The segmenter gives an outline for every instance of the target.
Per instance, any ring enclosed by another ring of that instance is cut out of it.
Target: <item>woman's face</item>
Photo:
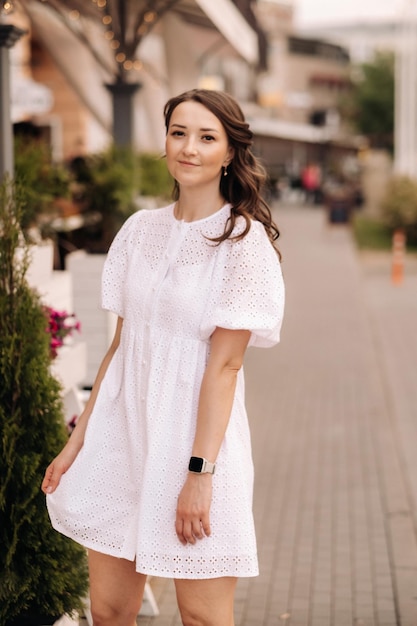
[[[174,110],[171,117],[166,139],[166,155],[168,169],[181,187],[212,186],[218,189],[222,168],[230,162],[234,151],[229,145],[227,135],[223,126],[218,118],[202,104],[192,101],[185,101],[178,105]]]

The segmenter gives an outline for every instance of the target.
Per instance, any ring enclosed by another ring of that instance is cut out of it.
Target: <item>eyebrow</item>
[[[217,133],[220,132],[216,129],[208,128],[200,128],[199,130],[203,132],[213,132]],[[182,129],[186,129],[187,127],[187,126],[176,123],[174,123],[170,125],[173,127],[175,127],[174,126]]]

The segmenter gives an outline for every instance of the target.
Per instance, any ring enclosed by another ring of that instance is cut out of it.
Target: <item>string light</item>
[[[3,0],[0,4],[0,13],[7,15],[11,14],[14,10],[14,5],[12,1],[10,0]]]
[[[108,41],[110,48],[114,51],[116,62],[122,66],[123,70],[128,72],[133,70],[140,71],[144,68],[141,60],[128,58],[126,54],[123,50],[122,44],[116,36],[116,32],[112,29],[113,23],[113,18],[110,14],[110,10],[106,8],[101,17],[102,24],[105,28],[104,37]],[[147,34],[152,26],[158,20],[158,12],[149,9],[143,16],[143,20],[137,31],[137,36],[141,37]],[[108,5],[108,0],[91,0],[92,4],[96,5],[98,9],[105,9]],[[69,14],[71,19],[76,20],[80,19],[80,13],[76,10],[72,10]],[[3,4],[8,3],[12,3],[13,0],[3,0]]]
[[[157,13],[154,11],[147,11],[144,16],[144,20],[146,23],[150,23],[154,22],[157,16]]]

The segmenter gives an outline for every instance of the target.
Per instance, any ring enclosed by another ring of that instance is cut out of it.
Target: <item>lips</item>
[[[179,161],[179,164],[185,166],[192,167],[199,166],[197,165],[199,164],[190,162],[184,161]]]

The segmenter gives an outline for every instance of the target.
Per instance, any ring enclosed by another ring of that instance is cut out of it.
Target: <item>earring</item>
[[[227,166],[224,166],[223,176],[226,177],[228,175]]]

